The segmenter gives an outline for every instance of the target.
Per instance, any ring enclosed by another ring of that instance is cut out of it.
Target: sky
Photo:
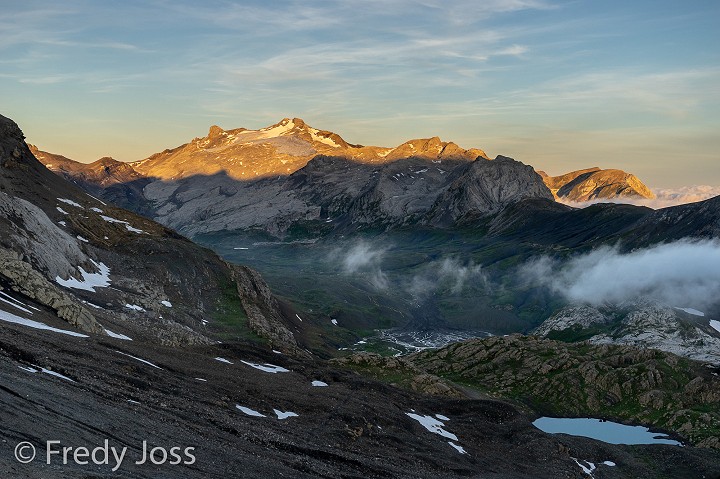
[[[706,185],[720,188],[720,27],[720,2],[713,0],[600,0],[342,0],[240,1],[126,0],[122,2],[83,0],[0,0],[0,113],[18,122],[30,143],[85,163],[106,156],[130,162],[207,134],[208,126],[261,128],[287,117],[300,117],[314,127],[336,132],[352,143],[393,147],[409,139],[437,136],[466,148],[482,148],[492,157],[502,153],[554,175],[591,166],[629,170],[655,189]]]

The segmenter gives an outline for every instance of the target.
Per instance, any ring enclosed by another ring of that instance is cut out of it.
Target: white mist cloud
[[[446,258],[441,261],[434,261],[426,265],[422,272],[414,275],[405,289],[415,298],[421,298],[433,293],[442,287],[448,287],[452,294],[458,294],[471,282],[475,284],[479,283],[486,288],[488,280],[482,269],[482,265],[477,265],[472,262],[465,264],[455,258]]]
[[[374,286],[379,289],[384,289],[388,287],[388,278],[382,270],[382,264],[387,248],[378,248],[364,241],[359,241],[345,251],[339,250],[334,251],[331,255],[331,261],[339,261],[343,273],[348,275],[361,274],[366,275]]]
[[[630,204],[638,206],[646,206],[654,209],[658,209],[706,200],[720,195],[720,186],[698,185],[669,189],[652,189],[656,196],[656,199],[629,198],[599,199],[585,202],[559,201],[565,204],[578,208],[584,208],[591,205],[599,203],[607,203]]]
[[[563,262],[544,257],[525,266],[524,271],[530,278],[543,284],[570,301],[588,303],[592,305],[615,304],[640,298],[652,298],[672,306],[706,308],[715,304],[720,300],[720,240],[690,241],[684,240],[623,254],[616,248],[604,247]]]

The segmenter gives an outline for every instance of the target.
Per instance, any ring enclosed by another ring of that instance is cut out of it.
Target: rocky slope
[[[692,447],[654,446],[616,446],[583,438],[544,434],[532,426],[528,417],[514,406],[495,400],[446,399],[407,392],[308,360],[300,361],[262,349],[236,343],[175,349],[150,347],[141,342],[77,337],[11,325],[3,327],[0,339],[0,403],[7,414],[1,435],[6,453],[0,456],[0,469],[5,477],[76,479],[122,477],[142,479],[249,477],[368,477],[419,478],[488,476],[498,478],[530,478],[585,477],[575,459],[599,464],[594,478],[715,477],[720,471],[720,461],[714,451]],[[128,447],[126,459],[115,473],[112,458],[107,465],[78,465],[42,460],[46,440],[59,439],[62,447],[99,447],[105,440],[118,449]],[[194,464],[134,464],[142,458],[143,440],[149,448],[193,447]],[[29,441],[38,447],[38,458],[28,465],[12,460],[12,448],[21,441]],[[443,431],[423,427],[416,418],[429,422],[436,414]],[[616,466],[601,466],[603,461],[612,461]]]
[[[484,397],[505,398],[525,405],[537,414],[567,417],[598,417],[648,425],[678,434],[693,443],[706,447],[720,449],[720,382],[717,369],[664,352],[623,346],[576,343],[571,344],[529,336],[513,336],[471,340],[398,358],[384,358],[367,352],[334,361],[359,371],[414,389],[430,384],[425,390],[438,394],[456,395],[459,391]]]
[[[547,186],[558,200],[569,202],[583,202],[597,200],[632,198],[644,198],[651,199],[655,198],[655,194],[634,175],[617,169],[601,169],[597,167],[575,171],[559,176],[551,177],[543,172],[539,172]]]
[[[720,332],[710,325],[710,319],[701,312],[690,308],[680,309],[664,305],[655,301],[640,300],[620,305],[597,308],[585,305],[565,307],[544,322],[535,330],[535,334],[541,335],[556,339],[575,340],[584,340],[596,344],[615,344],[634,345],[661,350],[720,366]]]

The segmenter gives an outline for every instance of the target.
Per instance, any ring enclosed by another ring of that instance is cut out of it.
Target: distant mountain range
[[[142,161],[123,163],[106,157],[90,164],[83,164],[32,147],[33,154],[49,168],[99,197],[144,214],[191,237],[201,233],[254,229],[282,238],[290,228],[311,226],[326,231],[347,231],[365,227],[388,228],[412,224],[421,224],[445,227],[500,212],[507,206],[526,199],[560,199],[570,201],[627,197],[649,197],[653,194],[634,176],[618,170],[584,170],[557,177],[536,174],[533,169],[507,157],[500,156],[492,160],[480,149],[466,150],[437,138],[411,140],[393,148],[350,144],[335,133],[310,127],[302,119],[286,119],[261,130],[236,129],[226,131],[216,126],[211,127],[207,136],[153,155]]]

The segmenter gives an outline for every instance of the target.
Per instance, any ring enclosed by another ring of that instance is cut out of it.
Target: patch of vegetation
[[[552,330],[547,334],[547,338],[550,339],[570,343],[581,342],[589,339],[596,335],[605,333],[608,331],[601,325],[595,325],[588,328],[583,328],[576,325],[563,330]]]
[[[248,318],[236,289],[235,285],[230,278],[224,278],[219,281],[220,294],[217,298],[215,307],[212,316],[211,326],[219,338],[225,340],[243,340],[247,341],[265,343],[266,341],[251,330],[248,324]]]

